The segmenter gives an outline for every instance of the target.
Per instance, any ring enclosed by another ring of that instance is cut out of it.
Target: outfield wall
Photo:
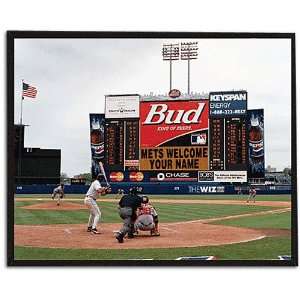
[[[126,192],[133,186],[139,186],[143,187],[143,193],[148,194],[182,194],[199,195],[203,194],[208,195],[237,194],[236,190],[237,186],[221,184],[182,183],[141,183],[137,184],[129,183],[111,183],[112,193],[116,193],[118,189],[122,189]],[[18,185],[15,190],[16,194],[51,194],[56,185]],[[291,185],[286,185],[270,186],[266,185],[256,185],[257,194],[291,194]],[[65,185],[65,194],[85,194],[90,186],[87,185]],[[243,190],[243,194],[247,194],[247,186]]]

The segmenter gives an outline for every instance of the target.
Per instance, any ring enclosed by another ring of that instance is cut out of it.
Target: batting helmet
[[[102,181],[104,179],[104,175],[101,173],[99,173],[96,178],[97,180]]]

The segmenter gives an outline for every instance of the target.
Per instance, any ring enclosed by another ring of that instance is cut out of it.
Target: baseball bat
[[[101,172],[103,175],[105,179],[107,186],[111,186],[110,185],[108,182],[106,174],[104,169],[103,164],[100,160],[99,163],[99,165]]]

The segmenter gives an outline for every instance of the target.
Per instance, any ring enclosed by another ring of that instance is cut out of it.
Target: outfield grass
[[[149,195],[150,199],[188,199],[209,200],[243,200],[247,199],[248,195],[242,195]],[[256,195],[256,201],[291,201],[291,195],[287,195],[283,194],[283,195]],[[22,198],[45,199],[51,199],[51,195],[45,194],[26,194],[24,195],[20,194],[16,194],[14,198]],[[71,199],[79,199],[83,200],[85,195],[81,194],[66,194],[66,200]],[[104,197],[110,199],[115,199],[120,197],[112,194]]]
[[[263,228],[286,229],[291,229],[291,215],[290,211],[285,213],[275,214],[270,215],[254,216],[245,217],[237,219],[225,220],[215,222],[212,224],[219,224],[240,227],[259,228]]]
[[[278,259],[278,255],[291,255],[291,240],[287,237],[270,237],[260,240],[230,245],[204,247],[161,249],[98,249],[54,249],[27,247],[15,247],[15,259],[18,260],[108,260],[117,259],[121,260],[132,259],[148,259],[152,258],[156,260],[172,260],[181,256],[189,256],[212,255],[222,260],[263,260]]]
[[[271,210],[271,207],[240,205],[225,205],[219,204],[215,205],[209,204],[171,204],[157,203],[155,206],[159,215],[160,222],[173,222],[193,220],[242,214]],[[87,223],[88,211],[86,210],[63,211],[55,210],[27,210],[20,207],[30,205],[37,203],[41,203],[41,201],[20,201],[16,202],[15,217],[15,224],[22,225],[55,224],[72,224]],[[102,213],[102,222],[111,223],[121,222],[115,203],[103,202],[99,203]]]

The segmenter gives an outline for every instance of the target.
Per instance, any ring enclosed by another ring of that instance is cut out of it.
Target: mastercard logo
[[[110,180],[114,182],[116,181],[119,182],[124,180],[124,174],[121,172],[111,172],[110,175]]]
[[[144,174],[141,172],[131,172],[129,176],[130,181],[142,181],[144,178]]]

